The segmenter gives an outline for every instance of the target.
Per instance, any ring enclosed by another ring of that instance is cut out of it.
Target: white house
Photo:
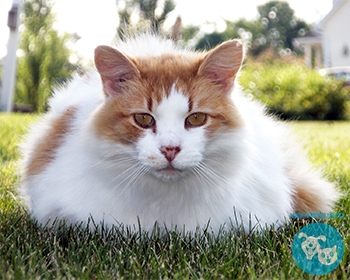
[[[310,67],[323,68],[347,66],[350,66],[350,0],[333,0],[333,8],[321,21],[315,28],[314,30],[303,37],[297,40],[305,49],[305,56],[306,62]]]

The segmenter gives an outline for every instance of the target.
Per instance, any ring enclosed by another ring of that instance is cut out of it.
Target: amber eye
[[[150,115],[145,113],[143,114],[135,114],[134,117],[136,123],[140,126],[144,128],[148,128],[152,127],[155,123],[155,121],[153,117]]]
[[[203,113],[193,113],[188,117],[186,118],[185,123],[186,126],[195,127],[204,125],[207,119],[207,115]]]

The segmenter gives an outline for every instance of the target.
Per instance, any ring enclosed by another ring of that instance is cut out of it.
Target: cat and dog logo
[[[299,267],[307,273],[315,275],[321,275],[326,274],[334,270],[338,266],[342,259],[344,252],[344,243],[338,231],[329,225],[321,223],[313,223],[302,228],[295,236],[292,246],[292,251],[293,257]]]

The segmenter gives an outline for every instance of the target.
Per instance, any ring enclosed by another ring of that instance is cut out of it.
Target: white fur
[[[263,107],[243,96],[237,87],[231,95],[244,122],[244,126],[233,132],[224,132],[212,139],[205,138],[204,126],[188,130],[184,129],[184,119],[188,111],[188,99],[173,87],[170,94],[155,108],[153,115],[157,123],[157,134],[153,134],[149,129],[134,147],[114,143],[95,135],[91,127],[91,121],[95,110],[104,101],[101,82],[97,74],[93,72],[88,78],[76,78],[67,88],[57,91],[50,103],[52,109],[41,123],[34,129],[24,147],[25,163],[34,150],[36,141],[42,136],[50,125],[50,121],[60,115],[67,108],[73,106],[77,108],[77,112],[72,133],[66,136],[54,159],[41,174],[30,177],[23,181],[23,189],[34,217],[44,224],[56,218],[64,218],[72,223],[87,220],[91,215],[96,223],[113,224],[137,225],[139,219],[144,229],[151,230],[157,220],[160,226],[185,228],[189,230],[195,230],[197,226],[203,227],[210,221],[211,228],[216,232],[222,225],[243,225],[246,230],[253,226],[282,225],[292,212],[292,196],[294,189],[285,172],[285,166],[290,165],[307,179],[309,173],[301,169],[309,166],[305,158],[296,164],[288,153],[288,147],[295,144],[286,140],[289,136],[287,129],[282,125],[265,116]],[[121,45],[122,51],[130,55],[160,54],[167,52],[180,52],[168,42],[155,43],[153,38],[145,38],[127,45]],[[181,150],[173,162],[174,167],[184,171],[175,175],[171,172],[158,172],[167,166],[167,161],[158,148],[162,146],[181,146]],[[330,185],[328,189],[320,190],[326,196],[336,199],[336,193]],[[312,174],[311,178],[325,184],[319,177]]]

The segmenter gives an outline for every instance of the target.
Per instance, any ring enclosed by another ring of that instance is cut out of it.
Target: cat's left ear
[[[111,47],[107,46],[98,46],[95,50],[95,65],[100,75],[103,82],[104,90],[107,96],[114,96],[122,93],[125,87],[127,82],[139,76],[139,71],[135,65],[127,56],[115,49]]]
[[[242,43],[238,40],[232,40],[223,43],[212,50],[208,52],[208,53],[199,67],[198,74],[207,78],[211,80],[212,82],[221,86],[225,94],[228,94],[231,90],[238,72],[241,66],[243,58],[244,52]]]

